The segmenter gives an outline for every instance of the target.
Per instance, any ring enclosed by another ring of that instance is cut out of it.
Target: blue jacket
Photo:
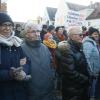
[[[89,67],[88,68],[90,75],[98,76],[98,75],[100,71],[100,56],[99,52],[97,48],[96,42],[91,38],[89,37],[87,37],[83,39],[83,50],[87,60]]]
[[[1,44],[0,45],[1,53],[0,58],[1,56],[0,72],[0,100],[28,100],[28,96],[27,92],[28,94],[27,82],[21,81],[17,81],[15,80],[11,77],[9,72],[11,67],[20,67],[20,59],[24,58],[25,57],[26,57],[24,53],[21,48],[22,47],[18,47],[12,46],[11,47]],[[24,69],[24,70],[28,75],[29,73],[29,66],[28,66],[30,62],[27,61],[27,63],[24,67],[23,65]]]
[[[30,58],[32,63],[31,68],[32,82],[31,80],[30,87],[31,91],[32,91],[30,95],[31,95],[31,100],[54,100],[54,91],[53,93],[54,89],[54,71],[50,64],[51,60],[51,56],[49,51],[47,47],[41,43],[40,44],[35,46],[36,45],[32,46],[30,45],[26,42],[24,43],[23,43],[22,47],[25,52],[29,58]]]

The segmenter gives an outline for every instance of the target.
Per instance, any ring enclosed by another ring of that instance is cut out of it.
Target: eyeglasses
[[[83,36],[83,34],[79,34],[79,36]]]
[[[75,34],[73,35],[77,35],[81,37],[84,35],[82,34]]]
[[[11,24],[3,24],[0,26],[6,28],[7,27],[12,28],[14,26]]]
[[[40,33],[40,31],[38,30],[34,30],[27,32],[28,33]]]

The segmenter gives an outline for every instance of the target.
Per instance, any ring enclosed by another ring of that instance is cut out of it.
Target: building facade
[[[3,0],[0,0],[0,12],[5,12],[6,14],[7,10],[7,3],[2,1]]]
[[[60,4],[57,10],[55,17],[55,26],[60,26],[58,25],[67,26],[65,27],[76,25],[80,26],[84,26],[86,23],[85,18],[86,20],[86,17],[93,11],[86,6],[82,5],[80,5],[76,4],[67,2],[65,0],[61,0]]]

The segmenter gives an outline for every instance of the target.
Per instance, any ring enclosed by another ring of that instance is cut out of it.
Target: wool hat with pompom
[[[5,22],[11,22],[14,27],[14,23],[9,15],[5,13],[0,13],[0,25],[1,25]]]

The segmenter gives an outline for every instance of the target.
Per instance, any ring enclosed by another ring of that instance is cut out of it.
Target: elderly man
[[[67,41],[63,41],[58,44],[58,50],[60,51],[61,55],[59,63],[61,68],[60,67],[60,71],[62,76],[62,96],[63,100],[88,100],[87,90],[88,88],[89,83],[88,78],[87,63],[85,57],[81,48],[82,42],[82,32],[80,28],[76,26],[72,26],[74,27],[69,28],[68,32],[68,36],[69,40]]]
[[[29,21],[31,22],[28,22],[25,26],[25,41],[22,46],[23,49],[27,55],[31,60],[32,64],[31,62],[31,73],[32,79],[30,84],[30,88],[29,89],[31,90],[30,95],[30,100],[54,100],[54,98],[55,98],[53,93],[54,91],[54,71],[52,66],[51,65],[51,56],[49,51],[47,47],[41,43],[39,27],[37,25],[33,24],[33,22]]]

